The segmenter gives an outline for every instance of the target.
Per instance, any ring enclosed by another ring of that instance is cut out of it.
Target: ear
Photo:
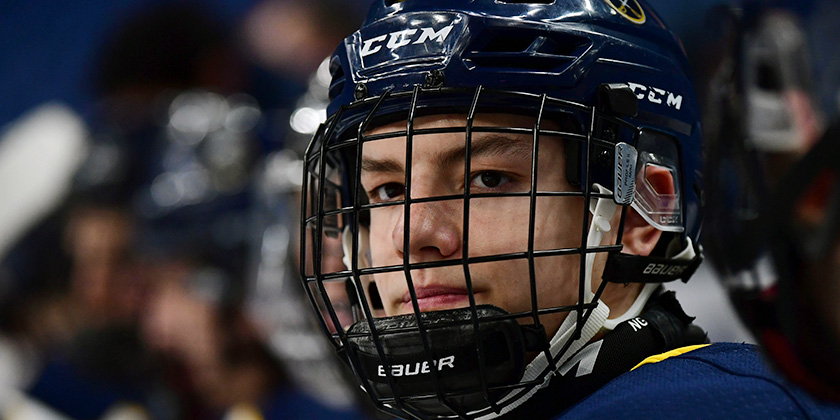
[[[648,223],[635,209],[631,207],[626,214],[624,233],[622,243],[624,246],[624,252],[630,254],[646,256],[652,252],[661,236],[662,232]],[[643,180],[658,194],[663,195],[673,195],[675,192],[673,175],[669,169],[653,164],[648,164],[644,169],[645,172]]]

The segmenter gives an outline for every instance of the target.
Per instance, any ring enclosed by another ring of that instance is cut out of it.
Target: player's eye
[[[398,183],[386,183],[372,190],[370,195],[373,200],[380,201],[389,201],[394,199],[404,194],[405,189],[403,185]]]
[[[494,171],[483,171],[473,176],[472,180],[472,184],[479,188],[488,189],[492,189],[500,187],[510,181],[510,177],[502,173]]]

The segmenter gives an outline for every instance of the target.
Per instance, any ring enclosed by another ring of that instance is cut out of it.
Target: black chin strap
[[[662,283],[680,279],[684,282],[688,281],[703,261],[702,252],[695,250],[695,255],[692,259],[683,260],[661,257],[642,256],[625,254],[618,252],[610,252],[607,259],[603,275],[603,279],[609,282],[626,284],[631,283]]]
[[[601,339],[586,345],[564,364],[546,387],[540,390],[524,404],[503,417],[507,419],[540,418],[551,418],[564,411],[594,392],[622,373],[627,372],[647,357],[685,346],[708,343],[706,333],[692,322],[694,318],[685,314],[672,291],[668,291],[651,298],[640,316],[623,322]]]

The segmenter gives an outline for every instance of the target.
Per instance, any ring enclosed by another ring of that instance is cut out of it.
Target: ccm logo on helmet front
[[[391,365],[391,375],[395,377],[410,376],[429,373],[430,371],[430,367],[428,361],[414,363]],[[438,371],[441,371],[447,365],[450,369],[454,369],[455,356],[453,355],[436,360],[431,362],[436,366]],[[385,367],[382,365],[378,365],[378,375],[383,377],[386,376]]]
[[[392,32],[390,34],[378,36],[367,40],[363,40],[360,55],[362,58],[375,53],[382,49],[381,43],[388,39],[385,47],[392,51],[410,44],[424,44],[429,41],[436,41],[442,44],[451,31],[454,26],[450,25],[442,28],[436,31],[433,27],[426,27],[418,29],[409,29]]]
[[[682,95],[679,95],[660,88],[651,87],[636,83],[628,82],[628,84],[639,100],[646,100],[654,104],[662,104],[670,107],[674,107],[677,111],[681,108],[683,99]]]

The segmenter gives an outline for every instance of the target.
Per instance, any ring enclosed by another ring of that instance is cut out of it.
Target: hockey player
[[[709,221],[708,242],[714,264],[726,281],[732,300],[776,367],[790,379],[819,397],[840,402],[840,321],[836,304],[840,288],[840,250],[839,246],[840,188],[838,165],[840,124],[837,96],[840,91],[840,49],[831,39],[840,20],[836,5],[826,1],[809,2],[747,2],[741,14],[731,17],[728,48],[709,90],[714,93],[709,110]]]
[[[416,418],[589,418],[609,413],[649,418],[673,418],[692,406],[696,418],[750,412],[740,398],[771,397],[761,414],[794,417],[803,410],[780,388],[767,389],[753,348],[740,345],[702,347],[707,338],[661,283],[690,277],[700,263],[701,177],[699,112],[681,45],[649,7],[635,0],[509,1],[408,1],[377,0],[361,29],[340,44],[331,60],[330,117],[315,135],[305,158],[302,252],[303,281],[335,346],[377,407],[398,416]],[[338,308],[349,296],[356,318],[347,323]],[[745,361],[740,371],[724,373],[730,360]],[[731,398],[730,384],[744,385],[747,389]],[[717,412],[704,398],[721,397]],[[641,363],[651,356],[658,360],[681,354],[660,363]],[[636,387],[609,388],[616,383],[633,383]],[[702,398],[696,404],[686,405],[686,398]],[[687,375],[683,389],[673,385]]]

